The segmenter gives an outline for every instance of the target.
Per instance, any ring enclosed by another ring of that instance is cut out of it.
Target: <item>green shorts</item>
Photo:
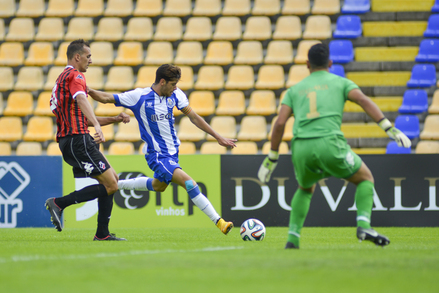
[[[332,176],[339,178],[348,178],[358,171],[361,166],[362,162],[361,158],[353,152],[343,136],[337,135],[324,136],[326,137],[304,139],[298,138],[292,140],[292,160],[295,170],[295,174],[299,185],[304,188],[311,188],[318,180]]]

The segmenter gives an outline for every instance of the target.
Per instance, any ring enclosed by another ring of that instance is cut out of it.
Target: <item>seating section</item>
[[[360,154],[407,153],[436,153],[434,141],[439,140],[437,121],[439,110],[438,69],[439,55],[439,1],[351,0],[75,0],[2,0],[0,15],[0,154],[26,154],[27,143],[37,143],[36,154],[61,155],[53,137],[56,129],[49,101],[55,81],[67,64],[67,47],[72,40],[81,38],[89,41],[92,53],[92,64],[85,73],[88,87],[109,92],[117,92],[152,86],[158,66],[164,63],[178,64],[183,74],[177,86],[186,92],[192,109],[224,136],[239,138],[239,147],[232,150],[219,146],[214,139],[197,128],[177,109],[173,110],[181,142],[180,153],[251,154],[268,152],[272,129],[287,89],[310,75],[307,65],[309,47],[320,42],[329,45],[332,64],[329,72],[352,80],[371,98],[391,121],[412,139],[412,149],[398,148],[367,116],[361,107],[348,101],[345,106],[342,128],[353,150]],[[106,141],[102,150],[110,154],[138,154],[140,138],[137,123],[105,126]],[[123,111],[133,116],[131,111],[116,107],[112,104],[102,104],[89,99],[97,116],[114,116]],[[289,153],[294,117],[287,121],[280,153]],[[18,144],[26,141],[18,152]]]

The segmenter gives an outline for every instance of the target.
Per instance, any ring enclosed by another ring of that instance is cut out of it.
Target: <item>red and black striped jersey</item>
[[[85,134],[89,133],[87,119],[79,107],[75,97],[79,94],[83,94],[87,97],[86,86],[86,81],[84,75],[72,66],[68,65],[57,79],[54,87],[53,87],[50,105],[52,112],[56,115],[57,133],[56,135],[57,141],[62,137],[75,134]]]

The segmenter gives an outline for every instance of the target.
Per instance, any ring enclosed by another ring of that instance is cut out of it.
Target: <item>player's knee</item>
[[[152,182],[152,186],[154,190],[154,191],[159,192],[164,192],[166,189],[168,185],[163,183],[159,181],[155,182],[155,181]]]
[[[106,189],[108,194],[110,195],[116,193],[114,192],[118,191],[118,187],[117,180],[113,180],[110,182],[108,182],[105,184],[104,185]]]

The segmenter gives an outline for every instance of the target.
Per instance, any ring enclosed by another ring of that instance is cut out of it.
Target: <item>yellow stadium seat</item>
[[[166,0],[165,5],[165,7],[163,11],[163,15],[166,16],[174,16],[183,17],[191,14],[192,8],[192,4],[191,0]]]
[[[213,117],[210,124],[213,129],[222,136],[228,138],[236,138],[237,133],[236,126],[236,121],[234,117],[228,116],[217,116]],[[213,141],[216,139],[215,138],[209,135],[207,135],[207,140],[209,141]]]
[[[30,46],[28,50],[28,55],[26,59],[24,61],[24,65],[29,66],[44,66],[52,64],[54,60],[54,53],[53,46],[51,42],[33,42]]]
[[[234,65],[230,67],[228,72],[228,76],[227,80],[225,84],[225,89],[230,90],[245,90],[250,89],[254,87],[254,74],[253,67],[249,65]]]
[[[0,9],[0,18],[6,18],[10,17],[15,16],[16,10],[16,5],[15,0],[1,0],[0,2],[2,9]]]
[[[240,125],[240,129],[237,137],[239,141],[261,141],[267,139],[267,128],[266,121],[264,116],[245,116],[242,120]]]
[[[212,39],[212,20],[208,17],[190,17],[186,24],[186,29],[183,36],[183,40],[188,41],[204,41]]]
[[[419,51],[419,47],[413,46],[407,46],[405,47],[359,47],[355,48],[355,60],[361,62],[386,61],[414,61]]]
[[[140,135],[140,133],[137,121],[134,120],[136,119],[131,119],[131,120],[128,124],[119,123],[117,128],[118,128],[116,132],[114,137],[115,141],[127,141],[134,142],[139,141],[141,140]]]
[[[143,42],[151,40],[153,36],[153,24],[151,18],[147,17],[133,17],[128,20],[126,33],[124,34],[123,39],[126,41],[141,41]]]
[[[302,29],[300,17],[296,16],[289,15],[287,16],[280,16],[277,20],[275,29],[273,33],[273,39],[278,40],[294,40],[302,38]]]
[[[195,16],[208,16],[210,17],[215,16],[221,14],[221,8],[222,10],[221,4],[221,0],[195,0],[195,4],[192,13]]]
[[[5,141],[12,142],[17,140],[21,140],[23,135],[23,130],[22,121],[20,117],[0,117],[0,141]]]
[[[143,88],[150,87],[155,81],[155,79],[156,71],[158,67],[156,66],[141,66],[139,70],[137,76],[137,80],[134,86],[136,88]]]
[[[270,115],[275,114],[276,110],[276,101],[274,92],[269,90],[256,90],[251,93],[249,100],[249,104],[246,110],[246,115],[261,115],[266,116]]]
[[[224,115],[237,116],[245,114],[245,97],[243,91],[224,91],[220,93],[218,101],[218,105],[216,109],[216,115]]]
[[[5,91],[10,90],[13,88],[14,80],[14,76],[13,72],[12,67],[0,67],[0,91]]]
[[[402,97],[396,97],[390,96],[392,97],[374,97],[370,99],[384,112],[397,112],[402,103]],[[345,104],[344,111],[347,112],[364,112],[364,111],[360,106],[355,103],[348,100]]]
[[[235,16],[222,16],[217,20],[215,30],[213,34],[213,40],[225,40],[232,41],[236,40],[241,39],[242,34],[241,19]]]
[[[293,47],[291,41],[281,40],[275,40],[268,43],[266,54],[264,61],[265,64],[278,64],[282,65],[291,64],[294,58],[293,55]]]
[[[196,152],[196,147],[194,143],[192,142],[181,142],[181,143],[179,147],[179,154],[195,154]]]
[[[294,63],[299,64],[305,64],[308,59],[308,52],[311,46],[315,45],[316,44],[321,43],[321,41],[315,40],[303,40],[299,42],[296,55],[294,59]]]
[[[73,15],[74,9],[74,1],[72,0],[49,0],[48,2],[48,6],[46,11],[45,14],[46,17],[67,17]]]
[[[328,15],[312,15],[307,18],[305,25],[305,29],[303,33],[303,39],[328,39],[332,37],[331,21]]]
[[[262,43],[258,41],[241,41],[238,45],[236,55],[234,60],[234,64],[256,65],[262,63],[263,59],[263,50]]]
[[[278,152],[280,153],[278,154],[289,154],[289,148],[287,142],[283,141],[282,141],[279,146]],[[264,143],[262,149],[262,154],[268,154],[271,149],[271,143],[272,142],[268,141]]]
[[[0,39],[1,41],[4,40],[5,34],[5,27],[4,20],[2,19],[0,19]]]
[[[371,10],[375,12],[396,12],[405,11],[409,12],[422,11],[420,12],[430,11],[434,3],[434,0],[419,1],[405,0],[371,0]]]
[[[291,141],[291,140],[293,137],[293,127],[295,119],[292,115],[291,117],[289,117],[285,125],[282,141]],[[272,133],[274,125],[278,118],[278,116],[277,116],[273,118],[271,125],[270,130],[268,134],[268,138],[270,141],[272,137]]]
[[[3,113],[6,116],[19,116],[23,117],[32,114],[33,110],[33,97],[31,92],[18,91],[14,91],[9,94],[6,107]]]
[[[287,15],[305,15],[310,13],[310,0],[284,0],[284,4],[282,8],[282,14]]]
[[[260,40],[260,41],[264,40],[271,39],[272,32],[271,27],[271,22],[269,17],[267,16],[251,16],[246,20],[245,30],[243,34],[243,39],[246,40]]]
[[[27,124],[27,129],[23,136],[23,141],[37,141],[42,142],[53,139],[54,134],[54,130],[53,121],[51,117],[32,116],[29,120]]]
[[[90,17],[75,17],[71,19],[70,20],[67,27],[67,31],[65,35],[64,40],[68,41],[72,41],[77,39],[92,40],[94,36],[94,30],[93,19]]]
[[[351,148],[354,153],[359,154],[386,154],[386,148]]]
[[[157,16],[162,14],[163,10],[163,4],[162,0],[137,0],[136,2],[136,6],[133,12],[134,17],[135,16],[143,16],[152,17]]]
[[[314,0],[314,4],[311,10],[311,13],[314,14],[333,15],[334,14],[340,13],[340,0]]]
[[[224,84],[224,72],[222,67],[217,65],[207,65],[205,66],[201,66],[198,72],[198,77],[196,82],[194,86],[196,90],[217,90],[223,88]]]
[[[227,41],[212,41],[207,45],[206,55],[204,61],[205,64],[214,65],[227,65],[233,63],[233,46],[231,42]]]
[[[114,65],[124,65],[135,66],[143,63],[144,56],[143,55],[143,47],[141,42],[130,42],[126,41],[121,43],[120,44],[117,51],[117,55],[114,61]]]
[[[193,83],[194,77],[193,68],[190,66],[179,66],[181,70],[181,74],[182,76],[177,86],[181,89],[184,90],[188,90],[193,88],[194,86],[194,81]]]
[[[296,84],[301,81],[305,78],[310,75],[309,68],[308,70],[307,65],[294,65],[290,67],[287,83],[286,81],[286,87],[288,88]]]
[[[416,146],[415,151],[416,154],[438,154],[439,152],[439,141],[427,141],[421,140],[423,141],[419,141]]]
[[[54,115],[50,108],[50,100],[52,93],[51,91],[45,91],[40,93],[37,100],[37,104],[33,113],[34,115],[39,116],[54,116]]]
[[[63,42],[58,46],[57,56],[54,61],[54,65],[61,66],[66,66],[67,64],[67,55],[66,55],[68,44],[69,46],[70,42]],[[93,57],[93,63],[95,63],[95,59]]]
[[[344,134],[346,138],[373,138],[388,137],[386,133],[375,123],[342,123],[341,128],[341,130]]]
[[[235,155],[240,154],[240,155],[251,154],[256,154],[258,153],[258,149],[257,144],[253,141],[239,141],[237,142],[236,143],[236,147],[232,149],[231,150],[231,154]]]
[[[0,65],[3,66],[18,66],[23,64],[24,60],[24,50],[23,43],[19,42],[5,42],[0,45]]]
[[[216,142],[210,141],[202,143],[202,144],[200,148],[200,154],[226,154],[228,149],[220,145]]]
[[[422,36],[427,27],[427,21],[366,21],[362,22],[363,30],[363,37],[376,37],[399,36]]]
[[[108,149],[108,154],[111,155],[132,155],[135,153],[134,146],[132,142],[114,142],[112,143],[111,143]]]
[[[251,5],[250,0],[225,0],[224,3],[223,12],[222,10],[222,15],[244,16],[245,15],[250,14],[251,9]]]
[[[434,94],[433,95],[432,101],[428,109],[428,113],[431,114],[439,114],[439,90],[435,90]]]
[[[208,116],[214,114],[215,108],[215,100],[214,93],[210,91],[194,91],[190,93],[189,98],[189,103],[191,107],[195,112],[201,116]]]
[[[19,5],[15,15],[18,17],[39,17],[43,15],[44,15],[45,8],[45,4],[44,0],[19,0]]]
[[[131,15],[133,11],[133,0],[107,0],[107,4],[103,14],[106,16],[112,16],[125,17]]]
[[[93,66],[88,68],[84,75],[86,79],[87,86],[93,89],[103,89],[104,87],[104,77],[103,68],[98,66]]]
[[[58,17],[46,17],[41,20],[38,26],[38,30],[36,35],[35,36],[35,41],[48,41],[52,42],[62,40],[64,37],[64,23],[62,18]]]
[[[104,85],[104,90],[109,91],[124,91],[132,89],[134,84],[134,75],[132,67],[128,66],[114,66],[109,69],[106,82]]]
[[[276,15],[280,13],[281,5],[280,0],[254,0],[254,5],[251,11],[252,15],[263,15],[272,16]]]
[[[0,156],[10,156],[12,154],[11,145],[9,142],[0,142]]]
[[[41,143],[37,142],[21,142],[17,145],[16,154],[18,156],[39,156],[43,154],[42,150],[42,146]]]
[[[96,33],[94,37],[95,41],[108,41],[112,42],[122,40],[124,28],[123,27],[123,23],[122,18],[118,17],[104,17],[99,20]]]
[[[103,15],[104,7],[104,0],[78,0],[78,4],[76,9],[74,13],[75,16],[90,17],[94,17],[98,16]]]
[[[176,41],[182,38],[182,33],[183,27],[181,18],[177,17],[161,17],[158,21],[156,27],[156,31],[153,38],[156,41],[172,41],[170,42]]]
[[[345,77],[351,80],[359,86],[405,86],[409,80],[411,75],[410,71],[404,72],[406,71],[389,71],[377,72],[369,71],[367,72],[347,72]]]
[[[46,154],[49,156],[61,156],[62,154],[59,148],[59,144],[56,142],[50,142],[48,146],[47,145]]]
[[[439,140],[439,115],[428,115],[425,119],[424,123],[424,127],[420,134],[420,139],[423,140]]]
[[[90,44],[90,49],[92,53],[92,66],[94,65],[101,66],[105,66],[113,64],[114,60],[114,57],[113,46],[111,42],[101,41],[97,41],[99,42],[94,42]]]
[[[26,66],[28,67],[24,67],[20,68],[17,77],[17,82],[15,83],[14,90],[25,90],[32,91],[39,90],[43,88],[43,71],[41,67],[40,67]]]
[[[267,89],[276,90],[285,87],[285,75],[283,67],[280,65],[262,65],[259,70],[257,80],[255,86],[256,89]]]
[[[101,129],[103,134],[106,141],[109,141],[114,139],[114,124],[108,124],[110,125],[101,126]],[[90,126],[89,129],[90,135],[94,136],[94,135],[96,132],[94,127]],[[118,110],[120,111],[116,114],[118,115],[121,111],[121,109]]]
[[[159,42],[151,42],[148,47],[147,49],[146,56],[144,62],[144,64],[151,65],[159,65],[167,63],[172,63],[173,59],[174,59],[173,54],[173,50],[172,43],[170,42],[161,41]]]
[[[200,141],[205,139],[206,135],[206,133],[194,125],[189,119],[190,118],[186,116],[181,118],[178,129],[178,136],[181,141]]]
[[[7,35],[6,33],[5,40],[8,41],[15,41],[24,42],[33,40],[35,35],[34,29],[35,29],[33,20],[30,18],[18,18],[18,17],[12,19],[9,25],[9,29]]]
[[[116,116],[121,113],[123,109],[119,108],[121,107],[116,107],[113,103],[109,103],[105,104],[101,103],[98,102],[95,110],[94,111],[96,116]]]
[[[175,58],[174,63],[178,65],[190,65],[194,66],[202,63],[203,59],[203,48],[201,43],[196,41],[184,41],[179,43],[177,49]]]

